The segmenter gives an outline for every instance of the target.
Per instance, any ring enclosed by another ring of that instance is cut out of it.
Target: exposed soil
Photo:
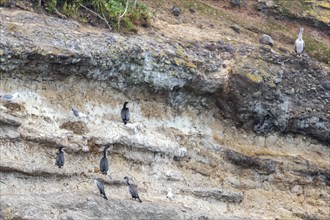
[[[255,2],[249,2],[248,6],[241,8],[228,6],[228,2],[207,0],[196,1],[216,10],[219,14],[207,13],[207,9],[199,11],[197,8],[196,13],[191,13],[187,8],[183,9],[182,15],[176,17],[172,14],[171,10],[174,3],[168,1],[160,3],[145,0],[141,2],[144,2],[156,12],[156,16],[154,20],[153,25],[157,30],[162,32],[165,35],[177,39],[201,40],[206,39],[215,41],[225,37],[225,38],[247,43],[251,42],[258,43],[259,36],[264,33],[269,34],[275,41],[275,50],[281,47],[293,53],[294,49],[293,45],[298,33],[299,27],[304,26],[305,30],[304,34],[313,38],[321,42],[326,45],[329,45],[330,39],[329,35],[325,32],[313,27],[299,23],[293,20],[285,19],[280,20],[256,10],[254,6]],[[233,24],[237,24],[242,27],[242,34],[238,35],[230,28]]]

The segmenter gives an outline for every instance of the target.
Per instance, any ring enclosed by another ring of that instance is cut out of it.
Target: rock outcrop
[[[6,219],[29,218],[82,219],[111,217],[118,219],[231,219],[296,218],[312,216],[323,218],[329,216],[329,133],[330,129],[329,106],[329,91],[323,83],[329,81],[329,70],[313,59],[279,54],[267,47],[227,42],[226,40],[178,41],[162,34],[126,36],[80,25],[73,21],[59,19],[24,11],[1,9],[0,56],[1,92],[20,91],[20,97],[12,102],[1,100],[0,135],[0,194],[0,217]],[[123,180],[124,176],[132,177],[137,185],[143,204],[132,201]],[[98,170],[104,144],[109,144],[110,171],[108,176],[102,175]],[[55,165],[55,153],[60,145],[65,145],[66,161],[64,167],[59,170]],[[121,105],[129,99],[131,118],[127,126],[122,123],[120,116]],[[96,176],[102,178],[109,201],[102,199],[91,180]],[[72,105],[82,110],[88,117],[76,118],[71,111]],[[166,188],[172,188],[177,197],[171,203],[166,197]]]
[[[218,101],[220,107],[224,108],[229,117],[234,118],[244,126],[252,127],[256,132],[265,133],[276,130],[286,133],[289,132],[300,133],[310,135],[325,142],[326,144],[330,144],[330,93],[322,86],[322,82],[329,80],[330,72],[328,68],[322,69],[316,61],[308,57],[297,58],[290,56],[282,56],[274,53],[270,50],[260,48],[256,55],[256,59],[244,59],[235,67],[225,88]],[[251,62],[256,63],[256,66],[250,66]]]

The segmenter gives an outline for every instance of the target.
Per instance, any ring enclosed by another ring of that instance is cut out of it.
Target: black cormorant
[[[64,164],[64,148],[62,145],[59,149],[59,151],[56,158],[56,162],[55,165],[57,165],[60,169]]]
[[[107,155],[107,149],[111,146],[107,145],[106,145],[103,151],[103,156],[100,161],[100,171],[105,175],[107,174],[109,167]]]
[[[124,178],[126,181],[126,183],[128,186],[129,191],[133,199],[138,199],[141,204],[142,202],[142,201],[139,197],[137,190],[137,186],[133,184],[129,183],[129,179],[126,175]]]
[[[97,187],[98,188],[100,193],[103,197],[104,199],[108,200],[108,198],[106,196],[103,183],[99,180],[97,179],[95,179],[95,183]]]
[[[126,123],[127,125],[128,120],[129,122],[130,116],[129,108],[128,108],[125,106],[129,103],[127,102],[125,102],[123,107],[121,111],[121,117],[125,125]]]

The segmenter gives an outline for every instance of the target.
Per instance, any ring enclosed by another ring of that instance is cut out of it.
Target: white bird
[[[174,198],[174,194],[172,193],[171,188],[168,188],[168,192],[166,196],[171,202]]]
[[[11,101],[15,99],[19,96],[17,92],[16,92],[12,94],[8,94],[0,95],[1,98],[7,101]]]
[[[301,55],[304,50],[304,42],[302,38],[303,33],[304,29],[305,28],[300,28],[300,32],[299,32],[297,40],[295,42],[295,51],[297,55]]]
[[[75,116],[79,118],[84,118],[88,116],[84,114],[73,108],[72,107],[72,111]]]

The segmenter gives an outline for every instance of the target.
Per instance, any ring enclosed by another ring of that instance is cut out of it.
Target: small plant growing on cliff
[[[0,0],[0,6],[4,6],[6,2],[5,0]]]
[[[55,12],[57,3],[57,0],[49,0],[48,3],[48,8],[50,12]]]
[[[135,30],[137,26],[144,26],[144,27],[149,25],[150,14],[148,8],[143,4],[136,1],[138,0],[45,0],[38,6],[42,6],[52,13],[55,13],[61,17],[69,16],[77,19],[83,21],[89,20],[90,17],[95,17],[100,20],[103,20],[108,26],[111,30],[113,28],[118,29]]]

